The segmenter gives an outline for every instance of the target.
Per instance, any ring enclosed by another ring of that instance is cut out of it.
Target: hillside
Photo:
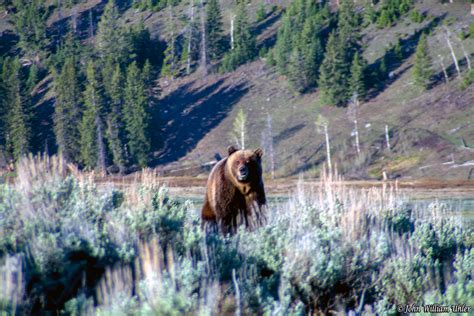
[[[413,63],[413,44],[407,40],[406,50],[408,55],[402,64],[393,70],[394,78],[381,92],[360,107],[360,114],[362,157],[357,157],[352,136],[353,124],[348,115],[347,110],[318,104],[318,92],[299,95],[292,91],[286,80],[262,60],[243,66],[230,75],[217,75],[201,78],[197,75],[182,81],[174,82],[163,90],[164,109],[176,105],[177,111],[169,118],[170,123],[162,130],[167,135],[173,135],[160,157],[163,162],[169,162],[170,154],[179,159],[178,169],[182,166],[194,166],[211,160],[216,152],[225,153],[226,142],[231,141],[229,134],[238,109],[244,109],[248,116],[248,139],[250,147],[262,146],[262,136],[268,127],[268,118],[271,117],[276,174],[280,176],[295,175],[303,171],[310,176],[317,176],[321,165],[325,160],[324,135],[316,130],[315,121],[318,113],[323,113],[329,118],[333,150],[339,167],[350,178],[381,178],[383,169],[392,177],[419,178],[467,178],[473,166],[474,152],[474,86],[469,86],[465,91],[460,91],[458,80],[452,79],[448,84],[438,83],[430,91],[422,92],[413,86],[411,70]],[[429,22],[414,26],[408,17],[396,26],[384,30],[368,29],[363,39],[367,46],[365,56],[370,63],[376,63],[383,53],[383,47],[388,47],[396,37],[410,37],[420,30],[430,27]],[[465,13],[467,4],[433,5],[426,2],[417,5],[429,15],[453,20],[451,28],[457,30],[467,27],[472,18]],[[441,30],[436,29],[430,38],[430,45],[434,50],[433,55],[441,54],[449,63],[449,51],[441,36]],[[386,124],[390,127],[392,152],[386,150],[384,128]],[[474,49],[474,41],[465,41],[466,48],[472,53]],[[265,37],[271,37],[274,30],[270,30]]]
[[[318,176],[326,157],[325,138],[314,122],[320,113],[327,117],[333,159],[339,171],[348,179],[381,179],[384,171],[389,178],[415,178],[472,179],[474,174],[474,84],[461,89],[444,35],[443,25],[447,25],[452,33],[455,53],[460,63],[463,76],[467,77],[467,65],[459,41],[454,38],[468,31],[473,20],[468,1],[458,1],[452,4],[442,4],[437,1],[415,1],[415,8],[425,16],[424,22],[416,23],[407,13],[389,27],[379,28],[372,24],[362,29],[363,54],[370,70],[380,66],[385,53],[400,39],[402,51],[402,60],[388,64],[388,73],[379,87],[370,91],[369,96],[359,105],[358,120],[361,153],[357,154],[354,135],[354,123],[347,108],[327,105],[321,101],[319,88],[299,95],[289,84],[288,80],[269,64],[267,55],[239,67],[234,71],[223,74],[213,71],[204,76],[198,69],[188,76],[160,77],[155,88],[161,91],[157,105],[158,119],[151,124],[159,146],[154,148],[152,165],[165,175],[205,175],[207,171],[199,166],[213,160],[216,153],[223,155],[227,146],[234,141],[229,135],[238,112],[241,108],[247,116],[247,147],[264,147],[266,154],[265,169],[270,176],[270,155],[274,161],[275,177],[295,176],[303,172],[308,177]],[[131,25],[142,19],[152,38],[163,43],[169,36],[166,10],[154,11],[142,11],[124,4],[120,13],[122,22]],[[429,34],[428,43],[435,73],[432,85],[425,91],[415,86],[413,80],[414,53],[422,31]],[[275,44],[286,2],[272,8],[268,5],[266,18],[255,24],[252,30],[257,37],[257,47],[271,48]],[[33,96],[43,113],[52,113],[55,95],[52,86],[51,78],[47,76],[38,85]],[[61,18],[67,20],[73,14],[87,20],[88,10],[92,10],[97,20],[104,8],[102,1],[85,1],[61,12]],[[231,1],[220,1],[224,23],[223,28],[228,35]],[[462,40],[462,44],[471,60],[474,53],[474,39],[472,35]],[[7,16],[2,16],[2,42],[12,36]],[[253,22],[260,3],[253,0],[247,7]],[[49,17],[48,24],[52,30],[62,21],[56,12]],[[447,68],[450,82],[444,83],[440,57]],[[176,6],[175,15],[186,14],[186,3]],[[386,149],[385,126],[389,129],[391,150]],[[80,33],[86,43],[91,40],[83,29]],[[43,126],[51,130],[52,120],[45,120]],[[55,140],[52,132],[45,131],[50,142]],[[177,27],[179,36],[184,33],[184,28]],[[332,2],[331,10],[337,10]]]

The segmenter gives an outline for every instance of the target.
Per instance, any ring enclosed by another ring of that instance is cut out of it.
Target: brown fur
[[[262,223],[263,219],[263,207],[266,203],[266,200],[262,176],[261,159],[263,152],[260,148],[254,151],[250,150],[237,150],[233,147],[228,147],[229,156],[223,159],[216,164],[212,170],[208,178],[207,189],[201,214],[203,225],[208,224],[215,224],[220,231],[225,234],[235,232],[238,226],[244,223],[247,228],[252,228]],[[248,168],[248,178],[242,181],[238,181],[239,169],[244,166]]]

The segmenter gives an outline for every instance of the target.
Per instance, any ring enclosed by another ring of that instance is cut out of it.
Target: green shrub
[[[256,17],[256,21],[259,22],[263,21],[264,20],[266,16],[265,5],[262,1],[257,8]]]
[[[473,278],[474,264],[474,249],[470,249],[456,255],[456,259],[453,265],[455,269],[452,280],[448,284],[445,292],[443,294],[440,290],[436,290],[428,292],[424,295],[424,301],[428,304],[434,304],[449,305],[462,303],[468,305],[473,306],[474,302],[474,282]]]
[[[15,183],[0,186],[0,282],[7,290],[0,289],[0,312],[35,313],[33,306],[45,311],[75,315],[86,314],[113,315],[156,314],[161,315],[234,313],[239,306],[243,314],[304,315],[311,311],[327,312],[368,312],[395,316],[397,304],[436,302],[442,304],[464,303],[474,305],[473,267],[474,263],[474,230],[447,213],[447,209],[436,204],[417,209],[408,206],[404,199],[377,191],[358,191],[346,188],[338,181],[322,183],[318,192],[307,192],[300,187],[285,204],[268,205],[268,223],[251,231],[240,229],[236,235],[226,237],[201,231],[200,217],[191,202],[179,203],[171,198],[166,188],[141,183],[121,192],[110,186],[96,186],[88,177],[73,176],[58,162],[28,162],[35,166],[21,165]],[[57,289],[66,294],[61,300],[54,300]],[[93,305],[92,293],[98,293],[96,298],[98,306]]]
[[[472,70],[467,73],[467,74],[462,80],[460,86],[462,91],[468,88],[474,81],[474,70]]]
[[[424,21],[425,17],[423,14],[418,11],[419,10],[413,9],[410,14],[410,19],[411,17],[412,22],[417,23],[422,23]]]

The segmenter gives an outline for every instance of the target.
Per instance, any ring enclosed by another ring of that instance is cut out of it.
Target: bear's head
[[[239,150],[232,146],[228,147],[228,153],[227,164],[229,168],[229,171],[234,179],[235,179],[240,183],[258,183],[261,181],[262,173],[261,160],[263,153],[263,149],[259,148],[255,150]]]

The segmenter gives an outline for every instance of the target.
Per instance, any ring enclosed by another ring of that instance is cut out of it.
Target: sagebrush
[[[78,315],[171,315],[192,314],[215,315],[225,313],[277,315],[325,314],[334,311],[343,313],[396,314],[396,304],[425,303],[462,303],[474,305],[474,258],[472,225],[453,215],[442,205],[435,203],[423,209],[413,208],[395,188],[363,190],[349,188],[336,176],[326,176],[317,187],[306,186],[303,180],[287,202],[268,206],[267,224],[252,231],[240,230],[234,236],[204,235],[197,210],[191,202],[177,203],[152,172],[144,172],[132,183],[121,189],[114,185],[94,182],[94,173],[84,174],[58,157],[30,158],[21,160],[17,167],[18,174],[12,183],[0,185],[0,283],[5,284],[0,291],[0,311],[10,314],[26,314],[50,312]]]

